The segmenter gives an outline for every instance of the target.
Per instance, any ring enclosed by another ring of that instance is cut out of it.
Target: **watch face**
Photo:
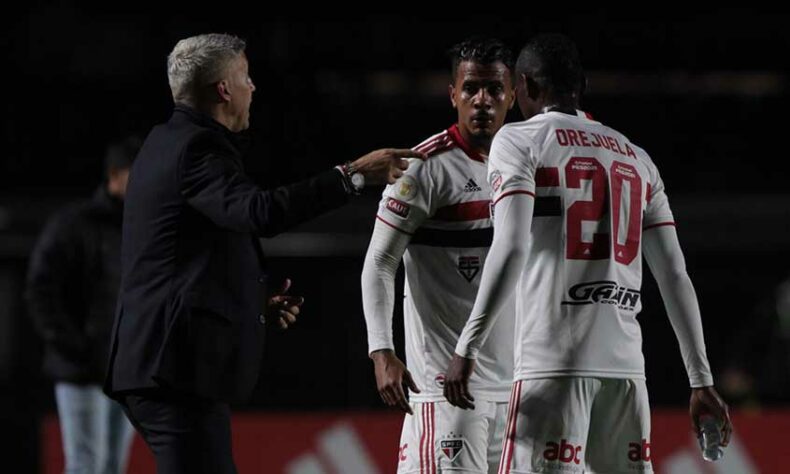
[[[351,181],[353,186],[356,188],[360,189],[364,187],[365,181],[364,177],[365,176],[360,173],[356,173],[351,176]]]

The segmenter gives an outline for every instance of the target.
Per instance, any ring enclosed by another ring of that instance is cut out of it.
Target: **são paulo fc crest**
[[[469,282],[473,280],[481,268],[480,259],[478,256],[458,256],[458,270],[461,275]]]
[[[447,436],[440,441],[440,447],[442,452],[450,461],[454,461],[464,448],[465,446],[465,442],[464,438],[457,435],[452,432],[450,432]]]

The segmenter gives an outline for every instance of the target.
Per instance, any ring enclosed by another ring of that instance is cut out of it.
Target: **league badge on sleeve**
[[[398,181],[394,186],[396,187],[396,193],[401,199],[406,200],[410,200],[416,195],[417,191],[417,183],[415,179],[410,176],[404,174]]]

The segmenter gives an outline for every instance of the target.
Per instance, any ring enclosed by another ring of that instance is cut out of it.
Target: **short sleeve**
[[[379,204],[377,218],[394,228],[408,234],[413,234],[419,227],[434,211],[435,199],[433,195],[433,180],[430,174],[430,167],[428,162],[420,159],[410,159],[409,167],[399,179],[393,184],[386,186]]]
[[[646,229],[663,225],[674,225],[674,219],[665,190],[664,184],[657,169],[653,163],[649,161],[649,179],[646,191],[646,205],[643,220],[643,228]]]
[[[504,126],[494,138],[489,156],[488,175],[489,183],[493,192],[492,200],[494,204],[507,195],[516,194],[528,194],[534,196],[535,188],[535,171],[537,167],[536,148],[532,140],[520,133],[517,128]]]

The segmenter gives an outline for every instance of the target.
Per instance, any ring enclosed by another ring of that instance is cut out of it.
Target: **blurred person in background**
[[[105,179],[95,192],[92,199],[64,207],[52,216],[41,233],[30,258],[26,296],[28,308],[45,348],[43,363],[46,374],[53,379],[65,461],[65,472],[69,474],[107,474],[124,472],[134,431],[119,404],[101,392],[107,364],[110,336],[120,280],[120,252],[123,203],[130,168],[142,142],[134,136],[108,146],[105,159]]]
[[[759,299],[749,318],[744,318],[740,327],[735,328],[732,334],[737,334],[730,346],[731,357],[722,375],[722,390],[734,405],[744,408],[756,408],[763,405],[777,405],[790,403],[790,276],[779,282],[770,294]]]

